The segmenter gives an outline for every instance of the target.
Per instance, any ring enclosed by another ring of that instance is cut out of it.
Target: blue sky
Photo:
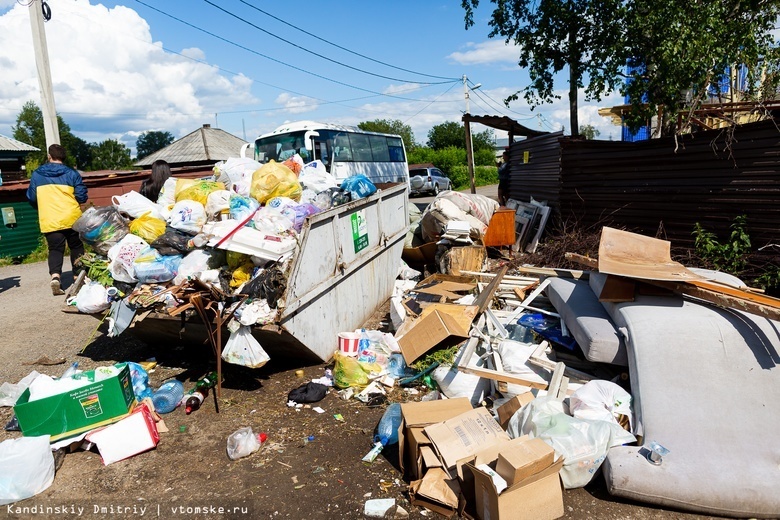
[[[137,136],[145,130],[167,130],[178,138],[207,123],[249,140],[284,123],[304,119],[346,124],[378,119],[398,119],[411,126],[417,141],[424,144],[431,126],[460,119],[466,108],[462,79],[465,74],[470,85],[482,84],[470,94],[470,113],[477,115],[506,115],[533,129],[569,131],[566,73],[560,77],[560,101],[531,110],[523,100],[506,107],[501,100],[527,85],[528,75],[517,66],[517,49],[499,39],[488,39],[488,20],[493,4],[483,0],[475,16],[475,26],[466,31],[460,0],[333,1],[265,2],[258,0],[147,0],[106,1],[86,0],[48,0],[53,18],[45,24],[57,110],[76,135],[92,143],[113,137],[134,149]],[[8,135],[25,100],[40,101],[26,1],[0,0],[0,68],[0,133]],[[619,139],[619,128],[597,114],[597,108],[621,103],[615,94],[599,103],[580,101],[579,124],[593,124],[604,139]],[[486,129],[475,124],[474,132]]]

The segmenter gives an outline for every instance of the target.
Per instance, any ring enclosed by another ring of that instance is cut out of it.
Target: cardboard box
[[[504,520],[554,520],[564,515],[562,492],[559,472],[563,464],[562,456],[558,461],[539,472],[517,483],[498,494],[490,476],[480,470],[474,465],[470,463],[464,467],[473,475],[476,509],[475,514],[477,519]]]
[[[152,413],[146,405],[142,404],[133,411],[130,415],[111,425],[88,434],[85,439],[96,444],[105,465],[122,460],[155,448],[159,441],[159,434]]]
[[[441,468],[433,468],[424,475],[422,479],[411,482],[409,487],[410,501],[412,505],[426,508],[450,518],[455,514],[459,507],[460,485],[456,479],[450,479],[445,471]]]
[[[402,420],[398,430],[399,444],[399,466],[402,471],[406,468],[413,481],[419,477],[417,470],[417,462],[419,455],[419,447],[431,444],[423,430],[426,426],[455,417],[466,411],[471,410],[472,406],[468,398],[457,398],[444,400],[402,403],[401,408]]]
[[[434,446],[445,468],[449,470],[455,469],[459,460],[476,454],[487,446],[510,440],[509,436],[500,426],[487,409],[480,407],[463,413],[453,418],[426,427],[424,431]]]
[[[535,399],[535,396],[530,392],[526,392],[512,398],[497,409],[499,423],[504,430],[506,430],[510,419],[516,412]]]
[[[542,440],[538,438],[534,438],[508,449],[503,449],[499,452],[496,464],[496,472],[505,479],[509,487],[539,472],[553,464],[554,460],[554,449]]]
[[[51,435],[51,442],[116,422],[127,415],[136,402],[132,387],[129,368],[125,365],[115,376],[63,393],[31,401],[29,388],[24,391],[15,404],[14,411],[19,421],[20,428],[25,436]],[[87,378],[93,375],[93,371],[83,373],[83,377]]]
[[[464,328],[459,320],[450,314],[439,310],[434,310],[429,314],[411,322],[410,328],[397,340],[406,363],[410,365],[420,357],[435,347],[439,346],[443,348],[455,345],[469,337],[469,328]]]

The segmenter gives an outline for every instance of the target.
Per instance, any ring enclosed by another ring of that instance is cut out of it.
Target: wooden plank
[[[552,268],[544,268],[519,266],[515,269],[519,272],[541,276],[553,276],[557,277],[578,279],[585,280],[589,279],[589,271]]]
[[[488,306],[495,292],[498,288],[501,280],[507,272],[509,268],[509,265],[504,265],[496,274],[493,280],[488,285],[485,290],[481,292],[474,302],[474,305],[477,305],[479,309],[479,313],[482,313]]]
[[[558,399],[559,392],[560,392],[565,369],[565,364],[561,362],[555,363],[555,365],[551,379],[548,388],[548,394],[555,399],[561,400],[563,399]],[[564,390],[564,396],[565,394],[565,388]]]
[[[596,379],[594,376],[568,367],[565,367],[564,375],[576,380],[583,381],[588,381]],[[547,359],[533,355],[529,358],[528,362],[537,366],[551,371],[555,369],[556,363]]]
[[[578,254],[569,252],[566,252],[564,256],[568,260],[585,266],[591,269],[598,269],[598,259],[593,258]]]
[[[748,298],[742,298],[733,296],[716,291],[699,287],[689,283],[681,283],[662,281],[648,281],[648,282],[671,290],[677,293],[692,296],[709,302],[722,307],[737,309],[769,319],[773,320],[780,321],[780,307],[771,306],[756,302]],[[761,296],[750,293],[746,293],[752,296]]]
[[[505,372],[500,372],[493,370],[470,366],[466,366],[458,365],[457,369],[460,371],[493,380],[525,386],[532,388],[545,390],[549,387],[547,383],[541,383],[534,381],[527,380]]]

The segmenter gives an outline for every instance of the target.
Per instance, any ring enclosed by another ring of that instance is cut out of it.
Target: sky
[[[532,109],[522,99],[505,106],[502,100],[528,85],[528,74],[517,65],[519,50],[501,38],[488,39],[491,2],[482,1],[475,14],[475,25],[466,31],[460,0],[395,0],[391,2],[344,0],[265,2],[258,0],[47,0],[52,15],[45,27],[56,109],[75,135],[91,143],[115,138],[135,151],[136,139],[144,131],[168,131],[178,139],[207,123],[249,141],[290,121],[307,120],[351,125],[379,119],[398,120],[411,127],[416,141],[424,145],[431,127],[450,121],[461,122],[462,114],[507,116],[534,130],[569,132],[567,72],[555,80],[561,100]],[[0,0],[0,134],[12,136],[12,128],[24,103],[31,100],[41,105],[27,0]],[[593,125],[600,133],[599,139],[620,140],[620,128],[597,114],[598,108],[622,104],[617,92],[597,102],[587,102],[580,93],[579,125]],[[465,74],[470,89],[467,103],[462,79]],[[476,123],[471,131],[480,132],[488,128]]]

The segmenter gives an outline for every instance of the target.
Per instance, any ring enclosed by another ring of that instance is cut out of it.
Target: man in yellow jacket
[[[60,144],[52,144],[48,150],[48,162],[33,172],[27,192],[27,197],[33,207],[38,208],[40,229],[48,243],[48,265],[51,278],[51,289],[54,296],[64,294],[61,285],[61,276],[66,242],[70,250],[71,266],[84,252],[84,246],[77,232],[72,229],[72,224],[83,214],[79,206],[88,200],[87,189],[79,172],[63,164],[66,157],[66,150]]]

